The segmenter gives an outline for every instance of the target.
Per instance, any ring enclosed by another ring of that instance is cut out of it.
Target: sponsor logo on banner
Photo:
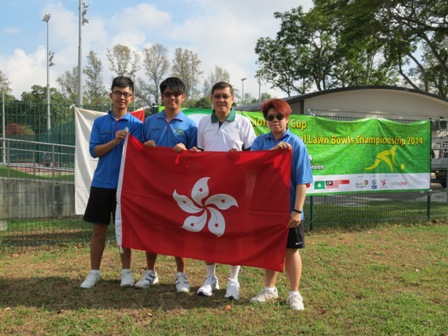
[[[316,181],[314,184],[314,189],[316,190],[320,190],[325,189],[325,182],[323,181]]]
[[[356,184],[356,188],[365,188],[367,187],[369,183],[368,180],[364,180],[363,182],[357,182]]]
[[[325,182],[326,188],[338,188],[339,184],[339,181],[335,180],[337,181],[327,181]]]
[[[402,181],[398,182],[392,182],[391,185],[393,187],[404,187],[408,185],[408,182],[406,181]]]

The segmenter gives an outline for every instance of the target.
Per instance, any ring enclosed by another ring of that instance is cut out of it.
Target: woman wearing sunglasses
[[[312,176],[309,158],[307,150],[301,138],[291,133],[288,127],[288,120],[291,113],[291,109],[288,103],[281,99],[274,98],[266,101],[262,104],[261,109],[264,117],[270,130],[270,133],[260,135],[254,141],[250,150],[288,149],[292,150],[292,164],[290,186],[290,219],[288,224],[289,228],[285,260],[285,270],[289,282],[290,290],[286,303],[294,310],[304,310],[303,298],[299,292],[299,288],[302,270],[302,264],[299,249],[305,247],[304,238],[304,226],[302,223],[304,218],[303,209],[306,193],[307,184],[312,183]],[[265,288],[258,293],[255,297],[250,300],[251,303],[264,303],[278,299],[277,289],[275,286],[278,272],[270,270],[265,270]]]

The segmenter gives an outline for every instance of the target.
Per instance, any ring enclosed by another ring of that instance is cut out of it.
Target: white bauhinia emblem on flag
[[[200,214],[196,216],[193,215],[186,218],[182,227],[186,230],[193,232],[198,232],[203,229],[208,220],[208,227],[211,233],[212,233],[219,237],[223,235],[225,230],[225,220],[223,215],[220,210],[226,210],[233,206],[238,206],[238,204],[234,197],[226,194],[218,194],[208,197],[209,193],[207,182],[211,177],[205,177],[198,180],[194,186],[191,195],[191,199],[186,196],[177,194],[176,189],[173,193],[173,197],[182,210],[190,214]],[[208,213],[210,213],[210,218],[208,219]]]

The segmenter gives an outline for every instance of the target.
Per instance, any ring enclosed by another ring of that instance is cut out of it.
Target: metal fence
[[[2,129],[0,175],[0,249],[17,250],[43,248],[80,243],[88,243],[91,235],[91,225],[83,222],[80,216],[75,215],[74,198],[74,179],[75,141],[74,116],[69,106],[59,107],[64,118],[63,122],[52,116],[55,126],[48,130],[43,116],[46,115],[46,105],[36,106],[31,111],[42,111],[34,114],[36,121],[29,115],[31,106],[8,106],[6,120]],[[307,197],[305,209],[306,215],[305,226],[307,230],[322,230],[338,228],[351,229],[367,228],[385,223],[413,223],[445,219],[448,215],[448,191],[439,184],[432,184],[432,189],[422,192],[374,192],[370,193],[317,196]],[[114,241],[114,226],[110,225],[108,239]]]

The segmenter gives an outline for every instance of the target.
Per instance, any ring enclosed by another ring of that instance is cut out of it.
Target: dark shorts
[[[94,187],[91,187],[90,193],[87,206],[83,217],[84,221],[96,224],[109,225],[111,221],[115,219],[116,203],[116,189],[110,189]]]
[[[289,229],[287,243],[287,248],[298,249],[304,248],[305,246],[304,233],[304,223],[302,222],[298,227]]]

